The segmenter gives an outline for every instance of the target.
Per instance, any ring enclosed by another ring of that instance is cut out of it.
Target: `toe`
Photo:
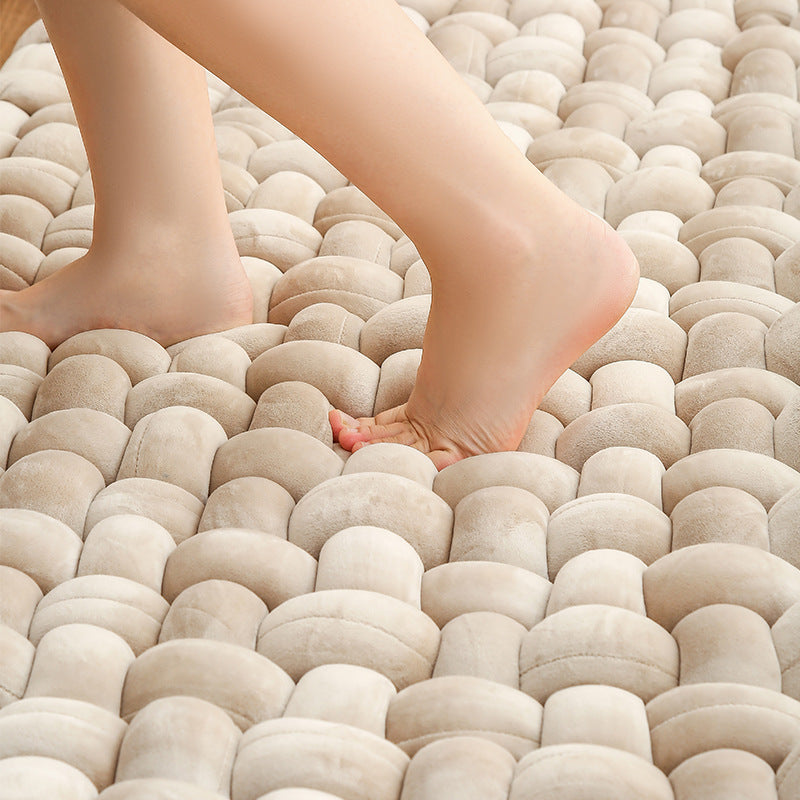
[[[346,449],[351,450],[358,444],[374,443],[392,441],[412,445],[416,443],[417,438],[408,424],[401,422],[394,422],[386,424],[379,424],[372,420],[358,420],[358,428],[340,428],[338,435],[338,443]]]
[[[339,410],[333,410],[328,414],[334,438],[344,449],[354,452],[369,444],[382,443],[396,443],[412,447],[425,453],[430,457],[437,469],[441,470],[466,456],[457,446],[447,446],[436,449],[431,450],[431,442],[409,421],[404,404],[380,413],[374,417],[356,419]]]
[[[395,423],[385,426],[373,426],[368,434],[359,432],[359,435],[365,436],[370,435],[369,439],[364,438],[357,441],[354,450],[361,446],[368,444],[385,443],[395,443],[414,447],[417,449],[424,449],[423,444],[419,437],[409,425],[405,423]]]
[[[440,471],[458,461],[462,460],[463,456],[453,451],[447,450],[434,450],[427,454],[434,464],[438,471]]]
[[[356,430],[359,425],[358,421],[341,410],[334,409],[329,412],[329,420],[335,442],[343,430]]]

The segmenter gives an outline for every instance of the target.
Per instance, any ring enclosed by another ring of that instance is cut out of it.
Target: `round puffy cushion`
[[[638,800],[645,797],[654,800],[673,800],[672,788],[666,776],[649,762],[633,754],[614,748],[591,744],[565,744],[535,750],[519,762],[508,800],[523,800],[532,796],[546,800],[583,800],[590,797],[594,800]]]
[[[538,747],[541,733],[542,709],[537,701],[518,690],[491,681],[468,676],[448,676],[421,682],[402,691],[391,701],[387,718],[387,738],[412,756],[421,748],[432,741],[457,735],[480,736],[505,747],[516,759]]]
[[[276,789],[301,786],[326,792],[352,800],[398,800],[409,759],[405,753],[389,741],[358,728],[319,720],[285,718],[265,722],[250,729],[242,738],[233,772],[232,796],[240,800],[255,800]]]
[[[439,646],[440,632],[435,623],[423,612],[396,598],[364,590],[347,589],[314,592],[287,600],[269,614],[260,627],[257,649],[297,680],[310,670],[323,664],[342,663],[367,667],[385,675],[399,688],[430,678]]]
[[[598,605],[582,605],[569,607],[550,615],[530,630],[523,640],[520,653],[520,688],[542,702],[557,690],[585,683],[601,683],[622,688],[647,701],[678,684],[678,646],[669,633],[652,620],[623,608]]]
[[[32,796],[59,798],[59,800],[93,800],[98,797],[97,789],[88,777],[81,771],[61,760],[41,756],[25,755],[5,758],[0,761],[0,780],[6,800],[26,800]]]

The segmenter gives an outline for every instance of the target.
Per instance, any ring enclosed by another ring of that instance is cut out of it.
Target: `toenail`
[[[356,419],[341,411],[339,411],[340,419],[343,425],[344,426],[350,428],[358,428],[358,423]]]

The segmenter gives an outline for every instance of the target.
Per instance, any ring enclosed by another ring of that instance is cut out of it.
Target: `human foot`
[[[199,335],[223,330],[252,322],[252,296],[249,284],[232,241],[215,243],[186,241],[154,247],[105,254],[94,249],[40,282],[20,291],[0,291],[0,331],[21,331],[33,334],[53,348],[71,336],[82,331],[105,328],[120,328],[141,332],[165,346]]]
[[[445,270],[430,269],[434,283],[433,301],[423,344],[423,357],[409,402],[369,418],[352,419],[338,409],[330,412],[330,421],[335,439],[347,450],[355,451],[369,443],[397,442],[425,451],[439,470],[470,455],[517,449],[537,405],[554,382],[578,357],[613,326],[629,306],[638,287],[639,267],[625,242],[608,225],[564,197],[550,193],[538,207],[546,210],[526,228],[528,236],[489,236],[486,250],[472,240],[469,252],[452,254],[459,266],[458,273],[436,283],[435,276]],[[499,264],[499,275],[486,268],[486,263]]]

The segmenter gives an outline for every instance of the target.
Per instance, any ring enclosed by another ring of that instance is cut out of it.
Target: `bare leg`
[[[637,286],[638,268],[627,246],[612,230],[561,194],[513,147],[470,90],[392,0],[299,0],[255,3],[250,0],[124,0],[126,5],[156,30],[303,137],[383,207],[414,240],[432,275],[433,301],[416,386],[408,403],[373,419],[352,422],[334,411],[330,421],[341,445],[353,449],[368,441],[397,440],[427,452],[439,468],[471,454],[516,448],[535,407],[553,382],[575,358],[609,329],[628,307]]]
[[[65,75],[90,161],[96,199],[93,242],[88,254],[42,282],[18,293],[0,292],[0,329],[26,330],[53,346],[82,329],[122,327],[140,331],[165,344],[252,321],[252,300],[227,219],[203,69],[116,2],[105,0],[39,0],[39,7]]]

